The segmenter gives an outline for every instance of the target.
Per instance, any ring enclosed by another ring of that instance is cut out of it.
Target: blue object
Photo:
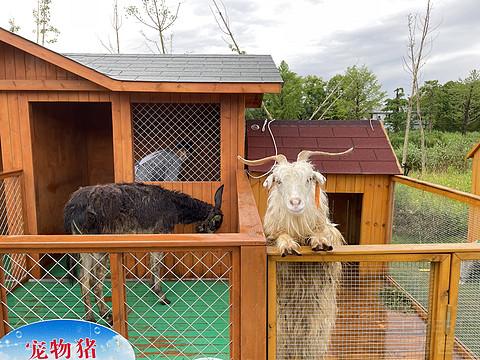
[[[81,359],[104,360],[135,360],[135,355],[132,346],[124,337],[112,330],[101,325],[81,320],[48,320],[23,326],[10,332],[0,340],[0,360],[30,360],[41,359],[56,360]]]

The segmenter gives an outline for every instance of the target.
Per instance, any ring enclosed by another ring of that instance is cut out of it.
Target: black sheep
[[[223,189],[223,185],[216,190],[214,206],[180,192],[167,190],[159,186],[139,183],[124,183],[89,186],[81,188],[72,194],[64,209],[64,227],[66,232],[74,234],[114,234],[137,233],[171,233],[176,224],[187,224],[196,223],[196,231],[202,233],[213,233],[221,226],[223,219],[221,208]],[[106,306],[103,300],[103,284],[105,276],[105,267],[106,257],[102,254],[80,254],[80,266],[81,292],[86,312],[85,318],[90,321],[94,321],[93,311],[88,291],[92,286],[101,317],[111,321],[111,317],[107,312]],[[170,303],[162,290],[159,277],[162,253],[151,253],[152,282],[153,290],[159,295],[162,305]]]

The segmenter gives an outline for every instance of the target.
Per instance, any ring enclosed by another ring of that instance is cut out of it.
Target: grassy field
[[[471,191],[472,184],[471,183],[472,175],[470,171],[466,172],[461,172],[457,170],[451,169],[445,172],[437,173],[432,172],[426,173],[422,178],[420,172],[411,171],[408,176],[418,179],[441,185],[450,187],[459,190],[467,192]]]

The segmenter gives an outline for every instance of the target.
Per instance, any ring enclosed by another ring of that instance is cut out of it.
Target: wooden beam
[[[246,94],[245,99],[245,108],[260,108],[263,100],[263,94]]]
[[[232,94],[247,93],[253,94],[274,93],[278,93],[281,91],[282,85],[278,83],[202,83],[170,82],[142,82],[138,81],[134,82],[120,81],[116,81],[111,89],[115,91],[144,92],[186,93],[228,93]]]
[[[300,252],[303,256],[311,256],[329,258],[337,255],[341,256],[348,255],[362,256],[371,255],[410,254],[439,254],[462,253],[470,253],[468,252],[480,253],[480,244],[474,243],[447,243],[443,244],[438,243],[434,244],[389,244],[367,245],[344,245],[336,247],[330,252],[313,252],[310,247],[301,247]],[[267,254],[270,256],[276,256],[280,257],[281,255],[277,248],[273,246],[267,246]],[[302,256],[296,256],[292,258],[302,260]]]
[[[106,91],[107,89],[89,81],[85,80],[0,80],[0,91]]]
[[[261,359],[266,359],[266,350],[267,346],[266,341],[266,325],[267,307],[266,278],[267,256],[264,246],[241,246],[241,307],[241,351],[240,360]]]
[[[476,206],[480,206],[480,196],[439,185],[416,179],[405,176],[401,176],[397,175],[392,177],[393,181],[415,188],[421,190],[436,194],[465,203]]]
[[[10,170],[8,171],[0,172],[0,179],[4,179],[12,177],[19,176],[23,174],[23,170]]]
[[[240,233],[245,233],[251,236],[257,236],[261,239],[264,239],[263,227],[249,181],[246,175],[243,171],[239,170],[237,172],[237,186],[238,208],[239,227]]]
[[[173,248],[178,249],[232,247],[244,245],[265,245],[265,240],[243,234],[221,233],[223,234],[137,234],[115,235],[22,235],[0,236],[0,253],[25,252],[26,249],[30,252],[51,252],[61,253],[64,252],[95,252],[102,248],[102,252],[133,252],[156,251],[160,248]]]

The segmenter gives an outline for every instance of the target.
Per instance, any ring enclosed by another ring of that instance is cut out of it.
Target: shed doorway
[[[363,194],[345,193],[329,193],[328,196],[330,213],[332,220],[335,224],[339,224],[338,227],[348,245],[360,245],[360,238],[361,218]]]
[[[35,102],[30,104],[30,116],[33,156],[33,168],[35,184],[37,227],[37,234],[64,234],[63,223],[63,208],[70,195],[81,186],[114,182],[113,140],[111,103],[50,103]]]

